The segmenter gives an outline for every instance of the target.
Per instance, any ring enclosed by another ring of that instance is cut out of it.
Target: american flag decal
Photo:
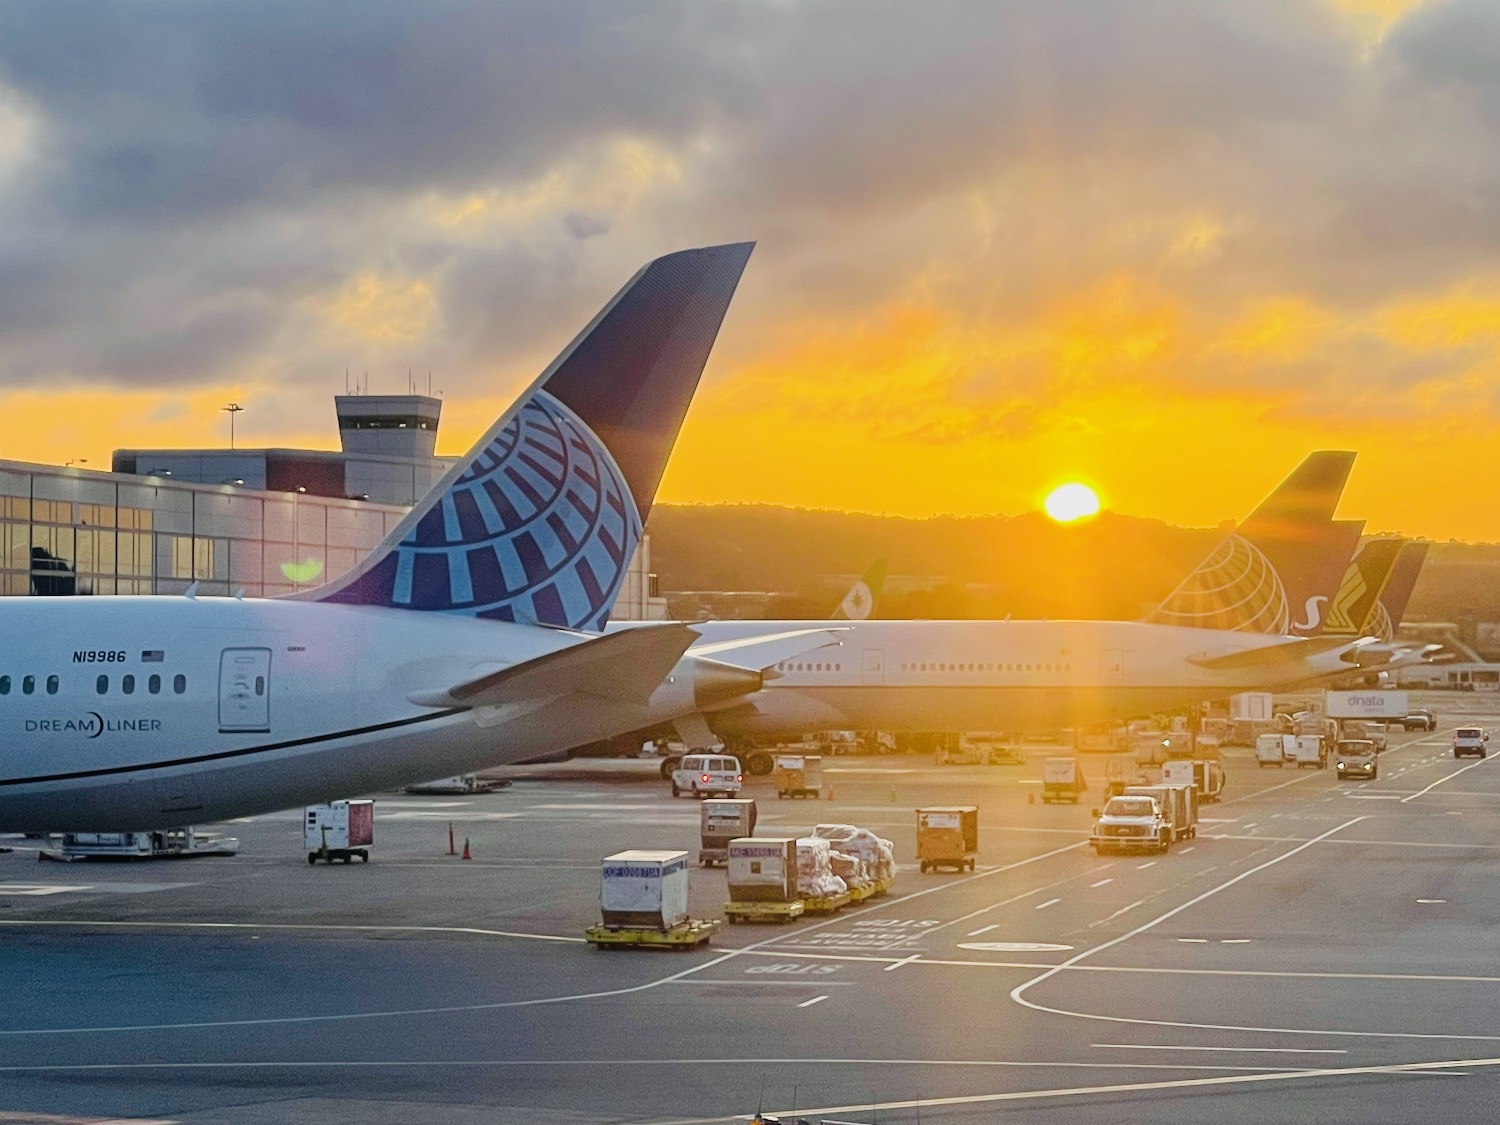
[[[144,650],[141,654],[141,661],[144,663],[162,663],[164,660],[164,650]]]

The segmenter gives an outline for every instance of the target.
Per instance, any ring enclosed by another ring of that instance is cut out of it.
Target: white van
[[[1488,737],[1488,733],[1481,728],[1475,727],[1462,727],[1455,730],[1452,739],[1453,758],[1472,755],[1481,758],[1486,757]]]
[[[684,757],[671,775],[672,793],[674,798],[686,793],[702,798],[714,796],[733,797],[741,790],[743,779],[741,765],[736,757],[719,754],[691,754]]]

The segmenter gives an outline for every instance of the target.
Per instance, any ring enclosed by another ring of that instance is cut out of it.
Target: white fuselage
[[[409,694],[436,691],[578,643],[577,634],[450,615],[290,601],[213,598],[0,598],[0,831],[141,829],[215,820],[336,798],[535,756],[633,728],[650,715],[638,708],[580,698],[468,710],[415,705]]]
[[[1220,656],[1286,642],[1285,637],[1117,621],[859,621],[822,623],[837,632],[840,642],[780,663],[761,692],[708,714],[708,722],[720,738],[762,740],[825,729],[908,731],[1003,730],[1052,727],[1091,720],[1153,713],[1248,690],[1278,690],[1347,668],[1336,653],[1231,670],[1205,668],[1189,657]],[[810,622],[714,621],[694,625],[702,644],[816,625]]]

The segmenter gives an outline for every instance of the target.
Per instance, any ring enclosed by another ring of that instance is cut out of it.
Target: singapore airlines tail
[[[1384,641],[1392,641],[1402,620],[1430,547],[1427,542],[1407,542],[1401,548],[1389,578],[1377,601],[1374,621],[1369,625],[1369,631]]]
[[[1379,600],[1393,574],[1404,541],[1398,538],[1385,538],[1368,541],[1348,564],[1337,593],[1330,603],[1322,631],[1324,635],[1349,637],[1375,635],[1373,628],[1379,612]]]
[[[475,446],[355,571],[326,587],[293,596],[305,600],[428,611],[597,631],[603,629],[624,580],[672,447],[753,244],[744,243],[678,252],[656,260],[639,271]]]
[[[1332,519],[1356,456],[1352,451],[1320,451],[1310,454],[1239,527],[1223,540],[1145,620],[1151,623],[1282,634],[1294,631],[1304,618],[1321,617],[1321,607],[1331,599],[1363,525]]]

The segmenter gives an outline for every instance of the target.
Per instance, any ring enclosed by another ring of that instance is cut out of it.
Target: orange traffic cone
[[[466,836],[461,858],[466,861],[472,859],[469,840]]]
[[[827,800],[831,801],[835,799],[835,795],[833,787],[830,785],[827,791]]]

